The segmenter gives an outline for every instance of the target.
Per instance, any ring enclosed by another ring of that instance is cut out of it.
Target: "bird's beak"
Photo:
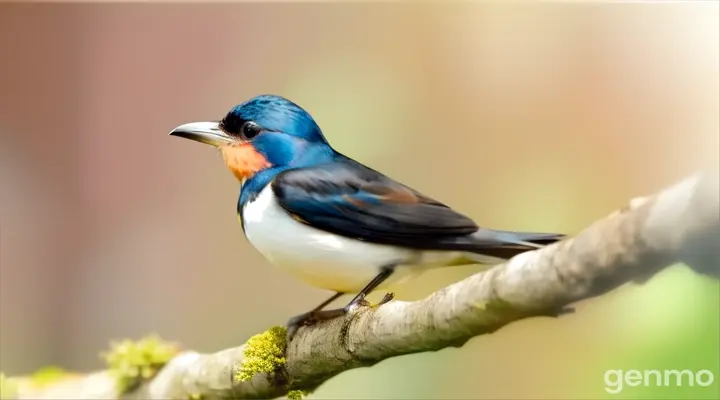
[[[170,135],[185,138],[207,144],[216,147],[225,144],[233,143],[235,140],[220,129],[218,122],[195,122],[182,125],[174,129],[170,133]]]

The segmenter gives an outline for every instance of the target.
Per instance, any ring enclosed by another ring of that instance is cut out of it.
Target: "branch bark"
[[[681,261],[697,272],[717,278],[720,274],[720,178],[716,167],[688,178],[652,196],[634,199],[624,208],[594,223],[576,236],[536,251],[521,254],[506,262],[447,287],[417,302],[393,301],[380,307],[361,309],[351,315],[301,329],[287,348],[287,362],[281,374],[257,374],[250,382],[233,382],[233,369],[243,361],[245,345],[211,354],[183,352],[170,361],[154,378],[122,398],[163,399],[186,398],[199,394],[205,399],[214,398],[254,399],[278,397],[288,393],[288,386],[277,376],[282,376],[296,388],[311,389],[347,369],[371,365],[388,358],[416,352],[433,351],[452,346],[461,346],[472,337],[493,332],[516,320],[536,316],[556,316],[566,307],[574,302],[600,295],[629,282],[643,282],[666,267]],[[39,389],[20,385],[19,398],[119,398],[114,381],[106,370],[70,379]]]

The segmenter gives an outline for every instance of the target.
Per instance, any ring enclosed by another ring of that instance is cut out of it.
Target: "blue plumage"
[[[314,227],[343,236],[381,244],[396,245],[417,249],[470,251],[495,256],[507,257],[534,247],[519,245],[520,237],[510,237],[514,233],[483,230],[483,235],[472,235],[480,230],[473,220],[455,211],[447,206],[408,187],[335,151],[329,144],[312,116],[295,103],[279,96],[261,95],[235,107],[220,121],[224,131],[231,135],[242,135],[242,126],[249,121],[256,123],[263,130],[250,140],[253,146],[272,166],[257,172],[242,185],[237,207],[238,213],[270,183],[280,204],[288,213]],[[537,239],[553,239],[557,236],[541,234]],[[486,232],[498,232],[492,236]]]
[[[265,157],[273,167],[259,172],[242,186],[238,204],[238,210],[260,192],[278,173],[291,168],[298,168],[332,161],[339,155],[330,147],[321,130],[310,114],[293,102],[280,96],[268,95],[260,95],[231,109],[221,122],[223,129],[230,134],[239,133],[244,123],[252,121],[258,124],[264,131],[252,141],[254,148]]]
[[[232,108],[223,120],[227,130],[231,132],[239,129],[245,121],[254,121],[268,131],[280,132],[310,142],[328,144],[320,128],[309,113],[293,102],[280,96],[270,95],[260,95]]]

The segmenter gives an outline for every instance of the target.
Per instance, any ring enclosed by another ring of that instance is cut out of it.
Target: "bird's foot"
[[[377,305],[378,306],[384,305],[385,304],[393,300],[395,295],[391,292],[387,292]]]
[[[367,297],[363,294],[358,295],[356,299],[349,304],[346,308],[350,308],[354,306],[371,307],[375,308],[387,303],[394,299],[394,293],[388,292],[384,296],[377,304],[373,305],[364,298]]]
[[[286,325],[287,329],[287,341],[289,342],[293,338],[297,331],[301,326],[310,326],[322,321],[331,319],[347,314],[347,307],[343,308],[328,310],[315,310],[298,315],[289,319]]]
[[[370,306],[374,309],[375,309],[393,300],[394,298],[394,293],[390,292],[389,292],[384,295],[384,296],[377,304],[373,305]]]
[[[366,295],[361,293],[354,299],[345,307],[349,310],[355,307],[367,307],[371,305],[366,299],[365,300]]]
[[[310,326],[322,321],[333,319],[347,314],[357,307],[371,307],[375,308],[387,303],[394,298],[394,293],[386,293],[379,303],[373,306],[365,298],[364,294],[359,295],[345,307],[336,309],[326,310],[315,310],[298,315],[289,319],[286,325],[287,329],[287,342],[289,343],[295,335],[301,326]]]

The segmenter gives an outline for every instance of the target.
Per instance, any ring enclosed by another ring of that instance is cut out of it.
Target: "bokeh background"
[[[709,163],[717,163],[719,143],[718,3],[709,1],[630,4],[449,3],[181,4],[89,5],[1,4],[0,14],[0,368],[7,374],[24,374],[50,364],[83,371],[102,367],[98,354],[112,338],[137,337],[153,332],[198,350],[213,351],[238,344],[255,334],[315,305],[329,294],[298,282],[266,262],[244,239],[234,212],[239,187],[214,150],[166,134],[179,123],[219,118],[232,106],[260,93],[282,94],[309,109],[337,149],[464,212],[483,225],[503,229],[576,232],[637,196],[654,192]],[[720,286],[677,265],[641,286],[633,285],[579,305],[577,313],[557,320],[538,318],[512,324],[494,334],[475,338],[462,348],[396,358],[331,379],[312,398],[538,398],[717,398],[719,386]],[[712,387],[626,387],[615,396],[606,392],[602,376],[607,369],[708,369],[716,375]],[[477,271],[477,267],[440,270],[394,289],[401,300],[417,299]]]

